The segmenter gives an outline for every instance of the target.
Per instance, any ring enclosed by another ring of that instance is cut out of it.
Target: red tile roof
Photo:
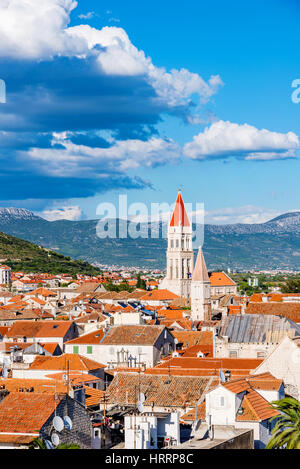
[[[161,334],[165,328],[164,326],[137,325],[130,326],[124,325],[122,326],[115,326],[111,328],[102,341],[102,345],[154,345]]]
[[[170,291],[165,289],[160,289],[162,290],[154,290],[150,292],[148,292],[139,298],[141,302],[142,301],[160,301],[173,300],[179,298],[179,296]]]
[[[7,332],[7,337],[11,338],[18,337],[37,337],[35,338],[44,337],[64,337],[72,325],[72,321],[33,321],[19,320],[13,324],[8,333]]]
[[[67,354],[69,353],[63,355],[47,357],[43,356],[37,356],[33,362],[30,367],[31,370],[65,370],[69,369],[71,371],[85,372],[97,369],[104,368],[107,366],[97,362],[89,359],[85,357],[78,354]]]
[[[50,395],[33,393],[18,393],[12,392],[0,402],[0,433],[31,433],[35,434],[39,432],[42,427],[54,411],[57,404],[54,394]]]
[[[214,272],[212,274],[211,272],[209,279],[212,287],[213,286],[235,286],[236,284],[226,273],[222,272]]]
[[[184,348],[189,347],[196,345],[208,345],[212,346],[213,344],[213,332],[211,331],[175,331],[175,330],[171,332],[173,336],[177,339],[178,343],[180,344],[182,343]]]
[[[250,302],[245,310],[246,314],[259,314],[281,316],[291,320],[296,323],[300,323],[300,303],[294,302],[296,303],[290,302],[267,302],[269,303],[261,302]]]
[[[103,329],[100,329],[81,336],[75,339],[69,341],[64,344],[67,345],[91,344],[95,345],[99,344],[104,336],[104,332]]]
[[[221,369],[222,371],[230,370],[232,376],[242,376],[249,375],[251,371],[257,368],[262,362],[262,360],[256,359],[221,358],[218,359],[214,358],[193,358],[181,356],[182,357],[173,357],[164,361],[156,366],[155,367],[146,369],[145,374],[169,374],[177,376],[218,376]]]
[[[104,391],[97,389],[92,388],[88,386],[84,386],[86,397],[86,406],[88,407],[92,407],[98,405],[105,394],[105,391]]]

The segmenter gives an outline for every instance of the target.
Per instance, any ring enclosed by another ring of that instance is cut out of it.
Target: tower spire
[[[185,227],[190,227],[190,223],[181,194],[181,189],[179,188],[177,197],[174,210],[172,216],[170,224],[170,227],[180,226]]]
[[[198,255],[192,277],[192,281],[209,282],[209,278],[206,265],[203,254],[202,248],[200,246],[199,248]]]

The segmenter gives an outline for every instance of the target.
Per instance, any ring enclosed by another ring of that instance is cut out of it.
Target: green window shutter
[[[87,352],[88,354],[92,354],[93,353],[92,346],[87,346]]]
[[[79,352],[79,347],[77,346],[73,346],[73,352],[74,354],[78,354]]]

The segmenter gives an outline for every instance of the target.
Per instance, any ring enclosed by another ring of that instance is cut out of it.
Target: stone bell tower
[[[192,277],[191,286],[191,320],[196,321],[211,320],[211,297],[210,288],[211,286],[205,262],[203,254],[201,247],[200,246],[196,262]]]
[[[191,292],[191,280],[193,269],[193,256],[192,239],[193,237],[192,226],[189,220],[184,204],[180,190],[179,190],[171,220],[168,229],[167,267],[167,274],[160,286],[160,289],[164,288],[182,297],[190,298]]]

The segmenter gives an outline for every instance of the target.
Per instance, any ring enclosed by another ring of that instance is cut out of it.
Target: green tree
[[[266,449],[300,449],[300,402],[292,397],[286,397],[286,398],[273,402],[272,406],[282,414],[278,417],[273,417],[271,421],[275,420],[276,422],[271,432],[273,436],[267,444]]]
[[[283,285],[281,289],[282,293],[300,293],[300,279],[290,279],[285,283],[287,284]]]
[[[139,273],[137,276],[137,281],[136,288],[138,289],[142,289],[146,290],[146,283],[144,279],[141,279],[141,277]]]

